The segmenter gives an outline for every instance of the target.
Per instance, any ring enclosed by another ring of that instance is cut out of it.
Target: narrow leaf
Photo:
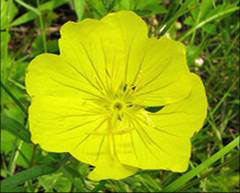
[[[198,29],[202,27],[206,24],[214,20],[222,17],[228,14],[230,14],[240,9],[239,7],[232,7],[230,8],[229,8],[225,10],[210,17],[209,17],[202,21],[192,28],[182,36],[179,40],[180,41],[182,41],[191,34]]]
[[[52,173],[58,168],[49,166],[42,165],[44,166],[36,166],[32,168],[26,170],[15,175],[7,178],[2,181],[1,182],[1,189],[7,189],[10,187],[14,187],[19,185],[29,180],[31,180],[35,179],[40,176]]]
[[[49,1],[39,6],[38,10],[42,11],[40,12],[46,11],[50,11],[70,1],[68,0],[51,0],[53,1]],[[22,15],[15,20],[11,23],[11,26],[15,26],[20,25],[35,19],[37,16],[34,12],[30,11],[28,11],[28,12]]]
[[[85,0],[74,0],[74,5],[76,14],[77,14],[78,20],[79,22],[82,18],[84,13],[85,4]]]
[[[212,156],[197,167],[188,172],[173,182],[163,189],[163,192],[172,192],[176,191],[201,172],[203,171],[210,166],[229,152],[238,145],[239,145],[239,137],[238,137],[234,139],[234,140],[224,147],[219,151]]]
[[[15,120],[9,117],[3,113],[1,115],[1,129],[4,129],[23,140],[23,141],[27,143],[31,143],[30,136],[30,134],[28,130],[24,128],[24,126],[22,124]]]
[[[21,0],[15,0],[15,1],[27,9],[31,11],[40,16],[41,14],[41,13],[38,9],[34,7],[29,4],[28,4]]]

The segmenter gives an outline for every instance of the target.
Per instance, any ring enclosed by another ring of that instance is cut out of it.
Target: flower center
[[[117,100],[115,101],[113,101],[112,106],[113,107],[111,107],[113,111],[117,111],[118,112],[123,111],[123,110],[125,107],[125,103],[123,101]]]
[[[121,110],[123,108],[123,104],[119,102],[116,102],[113,106],[114,109],[117,110]]]

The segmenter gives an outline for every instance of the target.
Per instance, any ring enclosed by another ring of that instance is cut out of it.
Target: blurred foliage
[[[165,190],[195,192],[239,192],[239,156],[235,156],[239,150],[239,146],[235,148],[239,130],[239,65],[240,43],[239,1],[233,0],[178,0],[174,1],[166,0],[18,0],[1,0],[0,30],[1,44],[1,156],[1,175],[2,181],[1,192],[91,192],[160,192]],[[192,140],[193,144],[190,173],[179,174],[168,171],[141,171],[136,175],[120,181],[109,180],[98,182],[89,181],[86,177],[92,168],[76,160],[68,154],[49,153],[42,150],[36,145],[31,143],[27,119],[27,109],[30,103],[30,99],[26,93],[24,81],[27,66],[31,59],[44,52],[59,53],[58,47],[59,29],[67,20],[79,21],[89,17],[98,19],[111,12],[120,10],[131,10],[142,16],[149,26],[149,36],[158,36],[167,35],[174,39],[182,41],[187,47],[187,58],[191,71],[195,72],[203,78],[206,87],[209,103],[209,113],[204,127]],[[216,151],[222,155],[208,165],[207,160],[214,158]],[[225,146],[231,142],[235,142],[234,146]],[[205,169],[199,170],[199,164]],[[187,179],[186,183],[181,179]]]

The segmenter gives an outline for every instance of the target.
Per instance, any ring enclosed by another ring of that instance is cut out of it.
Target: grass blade
[[[85,0],[74,0],[74,6],[76,14],[77,14],[78,20],[79,22],[82,18],[84,13],[85,4]]]
[[[208,172],[202,176],[197,179],[194,180],[184,186],[182,186],[184,187],[179,190],[182,191],[187,191],[187,189],[192,187],[193,186],[197,184],[202,180],[213,174],[221,169],[226,166],[231,164],[233,161],[238,160],[239,163],[239,151],[238,153],[224,162],[224,163],[213,169],[209,172]]]
[[[17,186],[29,180],[30,180],[34,179],[40,176],[52,173],[57,169],[56,167],[52,167],[43,165],[44,166],[38,166],[31,168],[19,173],[14,176],[9,177],[1,181],[1,191],[5,189],[6,189]]]
[[[39,20],[41,33],[43,45],[44,51],[46,54],[47,50],[47,44],[46,31],[45,27],[46,25],[44,23],[42,15],[40,14],[39,16]],[[40,7],[40,3],[39,0],[37,0],[37,4],[38,8]]]
[[[15,120],[7,116],[6,114],[2,113],[1,116],[1,129],[4,129],[8,131],[14,135],[18,137],[22,140],[27,143],[31,143],[30,136],[30,134],[28,130],[24,128],[24,126],[22,124]]]
[[[2,82],[1,78],[0,81],[0,85],[3,89],[13,100],[26,116],[27,114],[27,112],[24,106],[12,93]]]
[[[29,10],[40,16],[41,14],[41,12],[36,8],[28,4],[21,0],[15,0],[16,2],[24,7]]]
[[[188,172],[184,175],[180,177],[176,180],[163,189],[163,192],[172,192],[176,191],[184,185],[194,177],[214,163],[225,155],[238,145],[239,145],[239,137],[238,137],[234,139],[234,140],[224,147],[219,151],[212,156],[197,167]]]
[[[191,0],[187,0],[179,9],[174,15],[173,17],[166,22],[164,26],[160,26],[160,27],[161,28],[156,30],[158,31],[160,36],[163,36],[180,16],[181,16],[187,12],[188,12],[188,5],[193,1]]]
[[[38,9],[42,12],[45,11],[50,11],[64,4],[69,2],[69,0],[52,0],[54,1],[50,1],[40,5]],[[15,26],[23,24],[30,21],[34,20],[37,16],[34,12],[30,11],[28,11],[28,12],[22,15],[16,19],[9,25],[14,26]]]
[[[230,8],[225,10],[210,17],[197,24],[197,25],[192,28],[187,32],[180,38],[179,37],[179,41],[183,41],[185,39],[195,31],[203,26],[208,23],[223,16],[234,12],[240,9],[239,7],[232,7]]]

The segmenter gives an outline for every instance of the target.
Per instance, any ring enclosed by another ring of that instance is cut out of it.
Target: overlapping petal
[[[188,166],[188,162],[190,157],[190,139],[186,137],[181,137],[172,135],[158,129],[154,127],[147,121],[146,117],[142,115],[134,118],[133,116],[131,119],[133,129],[134,128],[131,132],[120,135],[114,136],[117,152],[121,163],[136,167],[143,169],[163,169],[170,170],[178,172],[182,172],[186,170]]]
[[[115,157],[111,156],[110,152],[105,156],[101,158],[100,158],[96,165],[96,166],[93,171],[89,174],[88,178],[92,180],[96,180],[97,181],[107,179],[113,179],[117,180],[122,179],[126,177],[130,176],[136,173],[138,169],[134,167],[126,166],[128,165],[121,164],[117,157]]]
[[[154,38],[149,39],[145,46],[146,46],[146,51],[142,62],[139,67],[137,76],[136,80],[134,84],[136,86],[135,91],[133,95],[135,98],[136,102],[148,106],[159,106],[169,104],[178,101],[182,99],[188,95],[192,87],[191,79],[190,79],[188,67],[187,66],[185,52],[186,50],[184,45],[180,43],[170,39],[166,37],[163,37],[158,40]]]
[[[119,158],[122,163],[137,167],[144,169],[165,169],[179,172],[183,172],[187,169],[190,156],[191,147],[190,138],[194,132],[198,130],[202,127],[205,116],[206,116],[207,102],[204,88],[200,79],[197,75],[191,73],[191,79],[194,86],[189,96],[184,99],[184,100],[168,105],[157,113],[153,113],[143,112],[134,116],[129,115],[129,121],[133,130],[130,132],[117,135],[114,137]]]
[[[137,15],[132,12],[121,11],[121,12],[110,14],[105,17],[101,20],[87,19],[79,23],[69,22],[64,25],[61,29],[60,49],[61,55],[65,57],[68,62],[79,66],[79,70],[88,77],[94,80],[101,88],[114,93],[126,79],[128,66],[132,66],[135,67],[135,64],[129,64],[130,59],[130,55],[135,54],[139,47],[147,38],[147,26]]]
[[[67,97],[64,98],[51,96],[38,97],[33,98],[31,106],[29,110],[29,117],[30,129],[32,136],[32,141],[37,144],[39,144],[44,150],[52,152],[69,152],[80,161],[96,166],[96,167],[89,177],[94,180],[99,180],[104,178],[109,179],[120,179],[133,174],[138,170],[136,168],[125,166],[120,163],[112,150],[113,148],[111,137],[108,131],[109,128],[108,121],[105,117],[105,112],[95,104],[91,102],[84,101],[80,99]],[[103,174],[102,171],[106,171]],[[111,167],[111,172],[109,169]]]
[[[192,73],[190,74],[193,87],[189,95],[181,101],[166,106],[157,113],[147,113],[156,126],[157,127],[171,134],[181,137],[190,137],[196,132],[203,126],[204,120],[207,114],[207,106],[208,106],[206,94],[203,83],[198,75]]]
[[[62,54],[68,62],[79,66],[79,70],[87,77],[91,78],[100,88],[109,91],[108,93],[115,92],[119,89],[121,85],[127,85],[128,89],[137,88],[134,96],[138,97],[136,102],[149,106],[163,105],[178,101],[187,96],[190,91],[192,85],[188,75],[188,68],[186,63],[185,48],[182,44],[164,37],[159,40],[153,38],[147,39],[147,25],[137,15],[131,12],[122,11],[117,13],[109,14],[100,21],[91,19],[85,20],[79,23],[69,22],[64,25],[61,30],[60,49]]]

